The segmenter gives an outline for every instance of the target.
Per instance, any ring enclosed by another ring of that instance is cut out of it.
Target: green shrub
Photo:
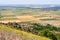
[[[52,32],[48,30],[45,30],[42,32],[43,36],[47,37],[53,40],[57,40],[57,36],[56,38],[55,34],[52,33]]]

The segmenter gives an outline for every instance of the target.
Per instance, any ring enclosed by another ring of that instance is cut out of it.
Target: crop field
[[[22,22],[28,22],[26,21],[30,22],[28,21],[33,22],[37,22],[41,23],[52,24],[56,26],[60,26],[60,11],[42,11],[29,9],[8,9],[6,10],[0,10],[0,16],[1,14],[0,19],[2,21],[3,21],[7,20],[9,23],[9,20],[15,22],[14,20],[16,20]],[[57,24],[56,25],[56,23],[57,23]]]

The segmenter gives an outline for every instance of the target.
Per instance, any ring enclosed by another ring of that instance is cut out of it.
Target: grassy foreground
[[[26,32],[12,28],[9,26],[4,25],[0,25],[0,36],[3,36],[1,38],[2,40],[6,39],[4,40],[51,40],[48,38],[39,36]],[[3,35],[1,35],[1,34],[2,34]],[[4,38],[5,39],[3,39],[3,38]]]

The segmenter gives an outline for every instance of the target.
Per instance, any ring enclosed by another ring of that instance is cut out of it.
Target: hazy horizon
[[[18,4],[25,5],[29,4],[34,5],[46,5],[44,4],[50,5],[51,4],[56,5],[60,5],[60,0],[9,0],[11,1],[7,0],[1,0],[0,3],[0,5],[13,5],[14,3],[14,5]]]

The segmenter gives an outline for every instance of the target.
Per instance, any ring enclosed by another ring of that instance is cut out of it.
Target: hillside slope
[[[9,26],[4,25],[0,25],[0,40],[51,40],[49,39],[48,38],[39,36],[29,33],[19,30],[12,28]]]

